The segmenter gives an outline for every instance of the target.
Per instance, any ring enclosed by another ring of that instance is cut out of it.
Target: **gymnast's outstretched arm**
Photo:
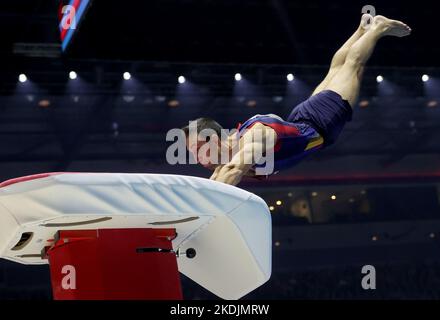
[[[240,140],[240,150],[234,155],[229,163],[217,167],[210,179],[217,181],[233,185],[237,185],[241,181],[243,177],[251,173],[251,169],[260,161],[264,154],[266,154],[268,150],[273,150],[273,146],[276,140],[276,134],[274,130],[262,124],[258,124],[246,132]],[[269,134],[272,139],[267,139]]]
[[[219,166],[211,177],[211,179],[217,181],[233,185],[237,185],[247,173],[255,164],[253,157],[254,152],[258,152],[259,149],[263,150],[263,145],[260,143],[249,143],[244,145],[236,155],[232,159],[228,164]]]

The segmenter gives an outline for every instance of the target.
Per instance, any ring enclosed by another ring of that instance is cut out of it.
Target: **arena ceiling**
[[[75,58],[123,59],[186,62],[218,62],[288,64],[328,64],[333,53],[355,29],[359,22],[361,9],[366,1],[331,1],[317,0],[299,1],[277,0],[183,0],[119,1],[115,0],[99,1],[94,0],[79,28],[79,34],[74,41],[68,56]],[[440,48],[434,37],[440,30],[436,22],[437,2],[424,0],[410,3],[394,0],[366,4],[375,5],[377,13],[403,20],[413,28],[413,35],[405,39],[386,39],[373,58],[370,65],[389,66],[439,66]],[[31,0],[3,0],[0,5],[1,55],[11,54],[14,43],[58,43],[57,14],[59,1]]]

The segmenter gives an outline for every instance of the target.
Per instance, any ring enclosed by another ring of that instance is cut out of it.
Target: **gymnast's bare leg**
[[[394,36],[401,37],[408,36],[411,32],[411,28],[401,21],[393,20],[387,18],[383,16],[375,16],[371,27],[357,40],[352,45],[348,51],[344,64],[340,68],[334,75],[326,86],[324,90],[331,90],[339,94],[344,99],[348,101],[353,108],[358,97],[363,73],[364,67],[372,54],[377,43],[382,37],[389,36]]]

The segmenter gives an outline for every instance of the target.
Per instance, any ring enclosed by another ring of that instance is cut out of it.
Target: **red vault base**
[[[182,299],[182,294],[176,256],[172,249],[172,240],[176,235],[175,229],[105,229],[101,230],[58,231],[54,245],[46,249],[46,256],[49,260],[54,300],[97,300]]]

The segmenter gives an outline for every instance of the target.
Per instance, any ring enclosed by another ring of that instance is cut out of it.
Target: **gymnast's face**
[[[197,143],[191,142],[195,140],[187,139],[187,147],[188,149],[197,161],[199,163],[203,166],[208,169],[213,170],[218,166],[218,159],[220,159],[219,154],[220,146],[220,142],[217,136],[214,135],[209,137],[208,141],[197,141]],[[217,146],[217,148],[214,147]]]

